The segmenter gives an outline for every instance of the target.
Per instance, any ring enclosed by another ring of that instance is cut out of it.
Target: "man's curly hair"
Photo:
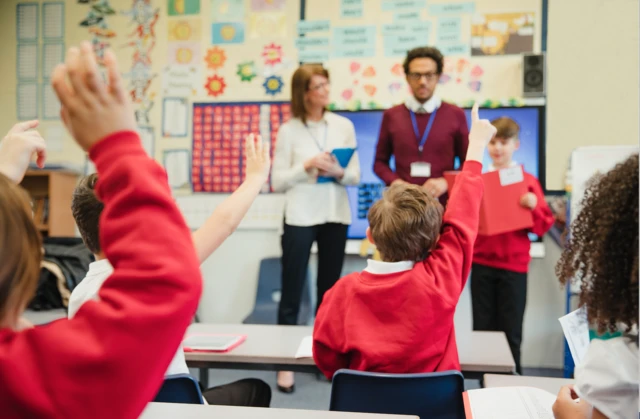
[[[565,285],[577,279],[581,280],[580,304],[586,304],[590,324],[596,326],[599,334],[616,331],[618,321],[627,325],[627,330],[622,332],[629,333],[633,325],[638,324],[638,239],[639,159],[637,153],[604,175],[597,175],[589,182],[580,212],[570,228],[570,240],[556,267],[556,272],[561,283]]]

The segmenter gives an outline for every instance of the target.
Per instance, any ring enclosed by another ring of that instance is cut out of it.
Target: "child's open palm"
[[[269,143],[268,145],[264,143],[260,135],[249,134],[245,140],[246,175],[247,178],[252,177],[259,177],[264,183],[268,178],[271,166]]]
[[[73,137],[83,149],[88,150],[100,140],[115,132],[136,129],[135,119],[131,104],[126,94],[114,54],[109,50],[105,55],[105,63],[108,73],[108,84],[104,82],[98,68],[92,47],[89,42],[83,42],[80,49],[76,48],[69,48],[65,64],[60,64],[54,71],[52,78],[52,85],[61,103],[61,116],[64,123]]]

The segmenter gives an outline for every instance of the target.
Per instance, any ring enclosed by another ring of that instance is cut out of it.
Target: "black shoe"
[[[295,390],[295,384],[292,385],[288,387],[282,386],[278,384],[277,383],[277,387],[278,391],[279,391],[286,394],[290,394],[294,392]]]

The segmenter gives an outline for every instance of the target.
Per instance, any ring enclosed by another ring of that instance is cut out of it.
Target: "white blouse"
[[[638,346],[630,339],[623,337],[617,337],[606,340],[595,339],[591,341],[584,360],[575,370],[575,376],[576,380],[575,389],[577,395],[589,403],[610,419],[621,419],[638,418],[639,406],[638,396],[639,382]]]
[[[338,182],[317,183],[317,170],[307,172],[304,168],[304,162],[323,151],[330,152],[334,149],[346,147],[356,148],[355,128],[350,120],[330,112],[325,112],[323,119],[317,122],[307,121],[306,126],[300,119],[294,118],[281,126],[278,133],[272,168],[271,181],[274,192],[285,192],[285,220],[288,225],[299,226],[310,226],[328,223],[339,223],[349,225],[352,221],[346,185],[358,185],[360,178],[360,170],[357,152],[353,156],[345,169],[343,178]]]

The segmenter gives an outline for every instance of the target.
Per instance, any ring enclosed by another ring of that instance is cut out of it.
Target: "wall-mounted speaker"
[[[546,69],[545,54],[523,54],[523,97],[544,97],[546,94]]]

